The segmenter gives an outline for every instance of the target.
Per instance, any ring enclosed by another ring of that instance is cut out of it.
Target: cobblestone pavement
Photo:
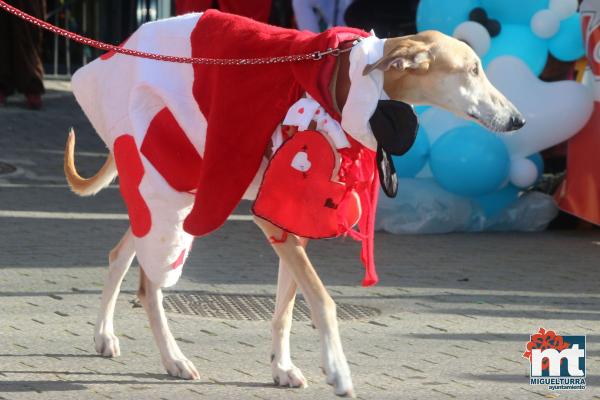
[[[0,161],[17,166],[17,171],[0,177],[0,399],[325,399],[333,397],[318,368],[318,337],[307,321],[294,322],[292,340],[293,358],[310,382],[306,390],[279,389],[273,386],[269,368],[270,322],[214,319],[169,312],[171,326],[185,354],[194,362],[203,377],[197,382],[178,381],[165,375],[142,308],[132,308],[137,282],[137,267],[127,275],[117,306],[116,329],[121,341],[122,357],[107,360],[94,355],[93,328],[109,251],[126,228],[123,205],[114,186],[92,198],[80,199],[68,191],[62,175],[61,152],[70,125],[78,130],[78,164],[85,175],[93,173],[103,161],[104,149],[76,105],[65,82],[50,82],[44,110],[35,113],[24,109],[17,97],[0,110]],[[310,243],[309,253],[337,302],[377,308],[381,315],[354,321],[341,321],[341,333],[360,399],[537,399],[542,398],[599,399],[600,339],[600,234],[596,231],[559,231],[534,234],[496,234],[428,236],[376,235],[377,261],[382,283],[372,288],[360,288],[361,269],[358,245],[346,239]],[[275,295],[276,260],[271,249],[251,221],[231,221],[215,234],[197,241],[180,283],[166,294],[182,293],[266,297]],[[552,392],[541,386],[528,385],[528,361],[522,357],[526,341],[540,326],[564,334],[587,334],[587,389],[582,392]],[[248,214],[248,206],[244,203],[235,213]]]

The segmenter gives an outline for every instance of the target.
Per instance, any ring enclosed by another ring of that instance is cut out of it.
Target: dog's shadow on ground
[[[35,392],[39,393],[48,392],[60,392],[64,391],[87,390],[87,387],[78,382],[54,381],[45,380],[35,381],[27,380],[29,381],[12,381],[8,382],[4,381],[0,381],[0,393],[8,393]]]
[[[7,357],[47,357],[56,359],[67,358],[96,358],[100,357],[96,354],[62,354],[40,353],[34,354],[0,354],[0,359]]]
[[[94,379],[88,380],[78,379],[61,381],[45,380],[22,380],[0,381],[0,392],[30,392],[63,391],[84,390],[88,389],[88,385],[102,384],[129,385],[152,385],[169,383],[173,384],[184,385],[221,386],[230,386],[246,388],[280,388],[271,382],[253,382],[206,380],[194,381],[187,381],[164,374],[154,373],[111,373],[95,371],[94,372],[70,371],[59,371],[39,370],[37,371],[0,371],[0,375],[6,377],[23,374],[30,375],[36,375],[41,374],[46,375],[79,376],[110,377],[125,377],[134,379]],[[30,356],[75,357],[79,355],[45,354],[33,354]],[[15,356],[8,353],[8,355],[0,355],[0,358],[6,356]],[[80,357],[88,357],[86,354]]]

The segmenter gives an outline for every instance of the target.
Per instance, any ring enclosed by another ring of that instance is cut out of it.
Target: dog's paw
[[[300,369],[292,364],[288,367],[282,367],[278,365],[272,364],[272,371],[274,383],[279,386],[288,386],[292,388],[307,388],[307,381]]]
[[[356,397],[352,381],[349,374],[346,376],[336,373],[332,373],[327,375],[327,384],[334,386],[334,392],[337,396],[350,398],[354,398]]]
[[[356,397],[352,381],[350,370],[344,355],[340,352],[336,354],[324,348],[323,356],[324,355],[321,369],[326,376],[326,383],[334,387],[334,393],[338,396],[343,397],[354,398]]]
[[[171,376],[188,380],[198,380],[200,377],[200,375],[191,361],[184,357],[182,358],[175,358],[168,360],[163,360],[163,364],[167,371]]]
[[[120,356],[120,350],[119,339],[112,333],[96,333],[94,337],[95,347],[96,352],[105,357],[116,357]]]

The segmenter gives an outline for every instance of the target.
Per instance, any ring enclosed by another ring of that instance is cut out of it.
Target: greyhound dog
[[[373,50],[356,47],[338,56],[335,83],[330,89],[335,103],[342,114],[342,125],[347,134],[368,145],[370,140],[355,131],[352,123],[344,123],[345,116],[362,103],[356,97],[358,77],[380,77],[385,98],[416,105],[435,105],[466,119],[474,121],[494,132],[507,132],[517,130],[525,124],[523,116],[487,79],[480,60],[474,51],[465,43],[435,31],[427,31],[414,35],[385,39],[370,38],[371,44],[380,51],[366,61],[357,56],[359,50],[368,53]],[[292,234],[286,235],[279,226],[256,216],[254,220],[268,238],[287,238],[272,244],[279,258],[279,267],[275,309],[272,321],[272,346],[271,365],[274,382],[281,386],[306,387],[307,382],[302,373],[292,362],[289,343],[293,309],[297,287],[301,290],[311,308],[312,320],[320,335],[321,345],[321,363],[328,384],[332,385],[336,395],[351,397],[355,395],[349,367],[342,348],[336,317],[336,307],[305,252],[308,239]],[[182,353],[169,329],[163,307],[161,287],[166,285],[151,277],[145,260],[140,259],[135,236],[130,228],[109,255],[109,269],[103,290],[100,310],[94,336],[96,351],[106,357],[120,356],[119,342],[114,332],[113,323],[114,310],[121,283],[137,251],[141,274],[138,296],[147,314],[164,366],[170,375],[186,379],[199,379],[199,374],[193,364]],[[85,179],[77,173],[74,161],[75,136],[71,132],[65,151],[65,172],[68,183],[74,192],[83,196],[95,194],[113,180],[117,174],[111,143],[106,142],[111,150],[104,165],[95,176]],[[75,93],[87,114],[95,106],[93,101],[87,102],[75,89]],[[127,41],[130,47],[144,50],[143,41],[136,42],[135,34]],[[171,45],[159,51],[177,51],[176,39],[171,38]],[[163,26],[177,24],[180,19],[176,18],[162,22]],[[99,134],[107,127],[92,121]],[[125,89],[115,87],[118,96],[126,95]],[[245,198],[252,199],[256,194],[249,190]],[[195,129],[197,135],[206,135],[201,129]],[[184,75],[173,75],[169,78],[176,80]],[[257,178],[259,182],[264,169],[260,169]],[[359,75],[352,74],[358,67]],[[202,156],[202,144],[198,149]],[[191,140],[206,140],[202,137]]]

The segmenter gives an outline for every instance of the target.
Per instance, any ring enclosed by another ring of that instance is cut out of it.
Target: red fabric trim
[[[144,175],[144,168],[135,141],[134,137],[128,134],[124,134],[115,139],[113,152],[119,176],[120,184],[120,191],[126,204],[128,211],[130,223],[133,234],[137,237],[143,237],[151,230],[151,216],[150,211],[146,203],[139,190],[139,186]]]
[[[374,257],[374,231],[377,201],[379,192],[379,179],[375,161],[376,153],[361,145],[348,135],[352,147],[339,150],[342,155],[342,164],[340,170],[340,181],[345,183],[348,187],[354,189],[359,195],[362,212],[358,223],[359,233],[344,227],[346,230],[341,232],[362,242],[361,257],[362,262],[365,267],[365,276],[362,282],[363,286],[370,286],[378,283]]]
[[[169,109],[165,107],[155,115],[150,124],[141,147],[140,151],[174,189],[181,192],[188,192],[196,189],[198,182],[198,176],[201,169],[202,159]]]
[[[288,237],[288,232],[284,231],[283,230],[281,236],[279,239],[274,236],[272,236],[269,238],[269,242],[272,244],[281,244],[286,242]]]
[[[187,249],[183,249],[177,259],[171,264],[172,269],[176,269],[181,266],[182,266],[186,252]]]

